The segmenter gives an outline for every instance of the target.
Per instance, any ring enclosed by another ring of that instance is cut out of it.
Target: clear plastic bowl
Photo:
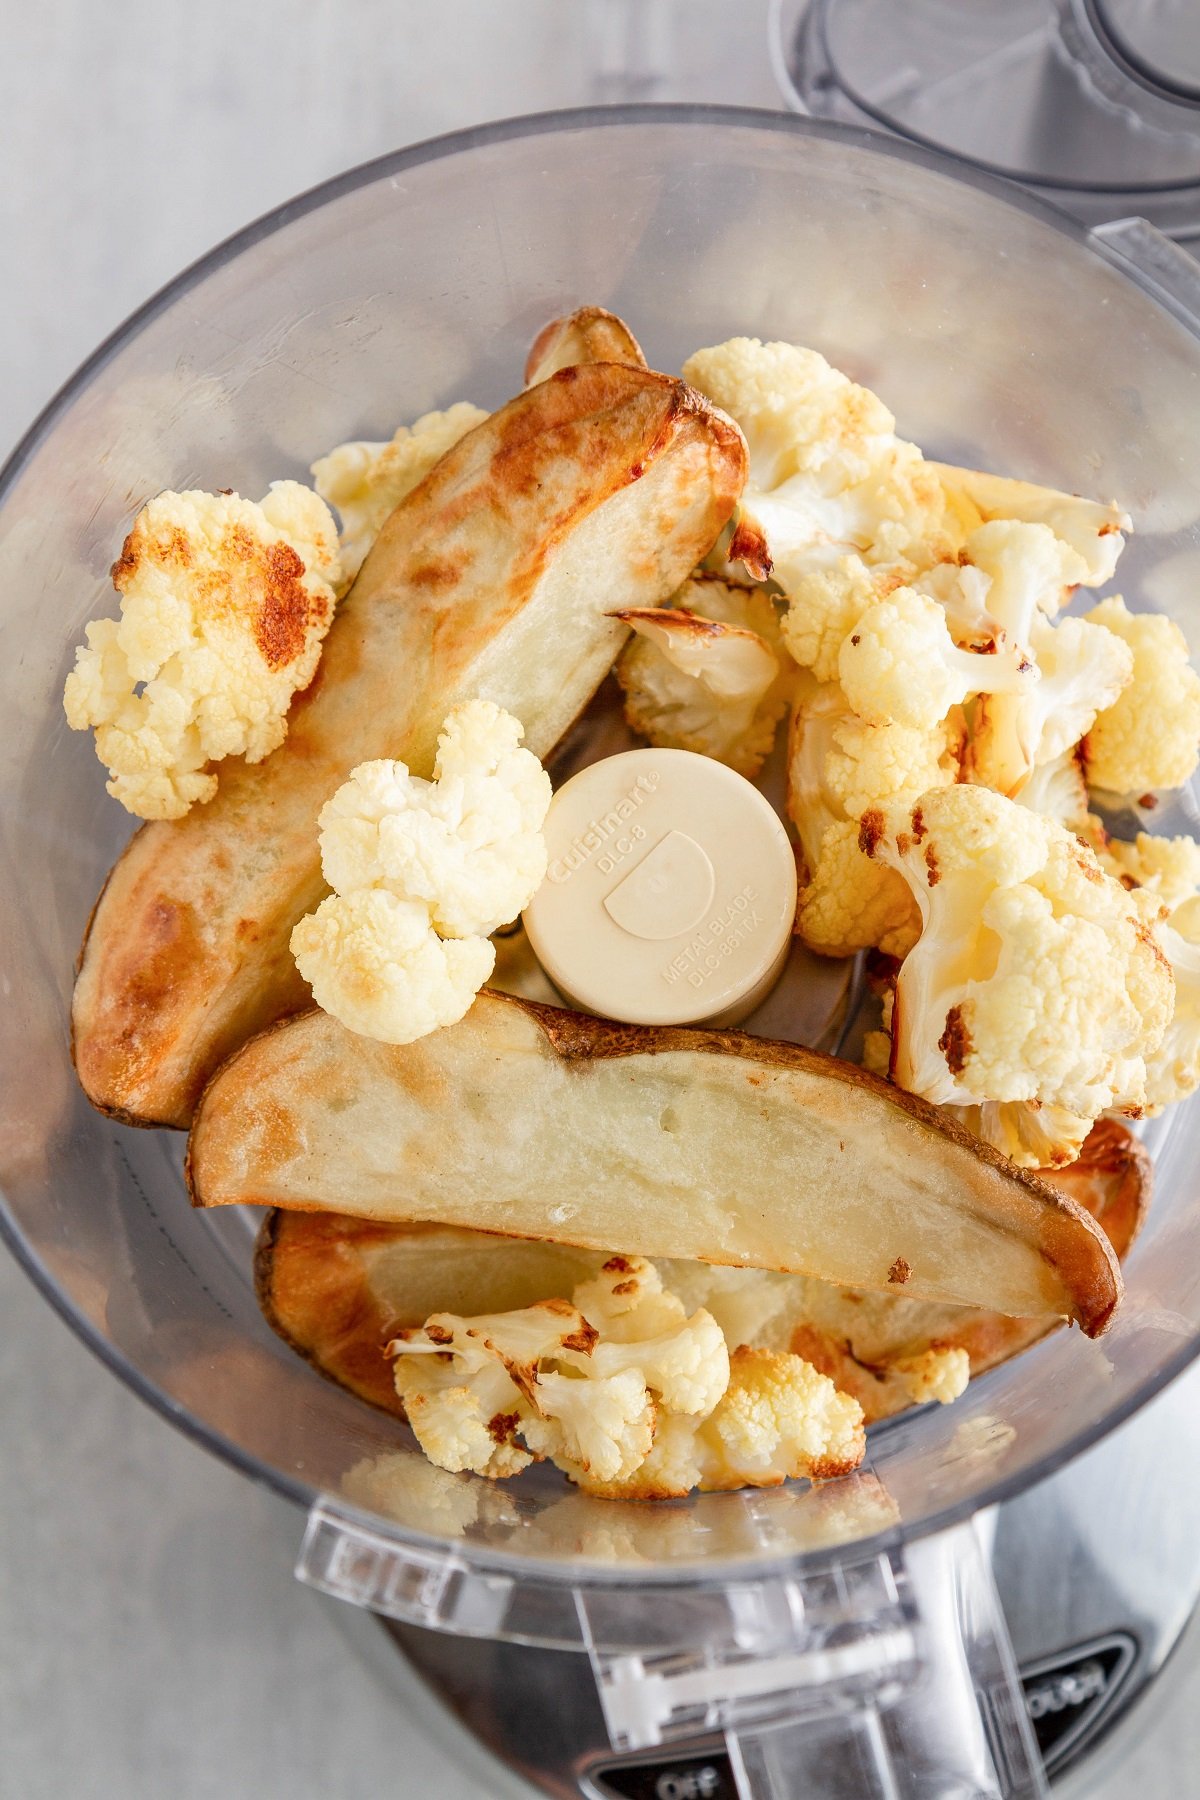
[[[431,1623],[557,1642],[601,1641],[596,1604],[669,1586],[676,1594],[770,1584],[869,1557],[953,1523],[1054,1469],[1136,1409],[1196,1354],[1200,1321],[1199,1109],[1193,1102],[1149,1128],[1159,1184],[1149,1222],[1127,1265],[1128,1297],[1113,1331],[1094,1344],[1067,1330],[978,1381],[955,1407],[919,1411],[872,1434],[868,1476],[831,1489],[704,1497],[660,1512],[585,1499],[538,1472],[505,1490],[428,1471],[399,1425],[323,1381],[273,1335],[258,1313],[251,1278],[252,1221],[191,1212],[181,1178],[182,1138],[126,1129],[91,1111],[72,1078],[68,1023],[73,964],[92,903],[129,829],[86,739],[66,729],[60,692],[85,620],[114,607],[107,570],[134,510],[161,487],[230,487],[255,496],[343,438],[388,436],[398,422],[460,397],[495,406],[514,391],[530,338],[551,315],[590,301],[626,315],[655,366],[674,370],[692,348],[741,332],[811,344],[879,392],[930,454],[1125,502],[1139,527],[1121,566],[1123,589],[1135,602],[1165,607],[1200,642],[1200,356],[1196,273],[1165,239],[1137,224],[1092,234],[1013,190],[895,142],[783,115],[704,108],[636,108],[540,117],[463,133],[387,157],[296,200],[219,248],[146,305],[74,376],[13,455],[0,488],[0,681],[2,685],[0,1161],[5,1237],[45,1294],[110,1368],[182,1430],[306,1509],[326,1505],[310,1536],[307,1573],[318,1580],[331,1519],[357,1522],[382,1559],[356,1595]],[[687,1635],[676,1616],[643,1607],[614,1637]],[[354,1590],[354,1568],[329,1561],[326,1585]],[[581,1627],[578,1593],[596,1603]]]

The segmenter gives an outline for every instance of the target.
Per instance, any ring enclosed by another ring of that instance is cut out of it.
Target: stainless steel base
[[[1103,1754],[1102,1745],[1153,1681],[1173,1649],[1200,1595],[1200,1532],[1180,1496],[1200,1489],[1200,1375],[1183,1379],[1093,1452],[982,1520],[1036,1732],[1051,1778]],[[448,1637],[381,1619],[375,1628],[401,1655],[422,1685],[404,1684],[420,1705],[443,1708],[501,1763],[488,1793],[513,1792],[513,1775],[557,1800],[728,1800],[734,1800],[733,1779],[719,1739],[704,1739],[657,1755],[616,1758],[609,1747],[589,1663],[583,1655]]]

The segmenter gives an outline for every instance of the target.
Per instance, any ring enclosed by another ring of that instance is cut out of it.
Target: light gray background
[[[445,1800],[516,1791],[441,1731],[428,1706],[414,1709],[363,1669],[318,1599],[291,1581],[296,1523],[270,1499],[154,1418],[89,1357],[5,1257],[0,1258],[0,1797],[11,1800],[341,1800],[434,1794]],[[0,453],[90,349],[149,293],[213,243],[277,202],[356,162],[436,133],[489,118],[613,97],[636,0],[211,0],[197,7],[156,0],[0,0],[0,219],[6,251],[0,306]],[[644,96],[775,104],[765,39],[766,0],[648,0],[645,28],[632,50]],[[1197,1791],[1200,1647],[1195,1634],[1113,1760],[1076,1790],[1102,1800],[1158,1800]]]

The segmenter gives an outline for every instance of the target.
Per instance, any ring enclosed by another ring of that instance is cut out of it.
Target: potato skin
[[[72,1012],[72,1051],[81,1085],[96,1107],[129,1123],[187,1126],[207,1076],[248,1036],[310,1000],[287,946],[292,928],[323,896],[316,827],[319,809],[360,761],[392,756],[429,775],[441,723],[457,701],[482,694],[517,714],[534,753],[546,756],[605,676],[627,632],[606,615],[633,592],[652,605],[667,597],[717,538],[745,481],[746,451],[737,429],[680,382],[636,367],[608,363],[567,368],[517,398],[463,438],[392,514],[335,617],[315,679],[291,708],[288,739],[261,764],[224,763],[217,796],[179,820],[138,830],[108,878],[83,941]],[[545,621],[554,618],[568,650],[547,662]]]
[[[527,386],[535,385],[568,366],[597,362],[612,362],[640,368],[648,366],[641,347],[624,321],[609,311],[598,307],[581,307],[571,314],[550,321],[535,338],[525,365],[524,378]]]

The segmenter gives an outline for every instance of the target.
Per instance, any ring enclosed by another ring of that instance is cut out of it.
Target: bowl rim
[[[461,1558],[470,1569],[548,1588],[709,1588],[725,1574],[737,1581],[778,1579],[782,1573],[866,1558],[943,1531],[1041,1482],[1092,1447],[1141,1409],[1200,1356],[1200,1330],[1108,1413],[1083,1425],[1031,1470],[1000,1477],[971,1498],[957,1498],[921,1517],[842,1544],[740,1559],[707,1576],[701,1561],[620,1570],[582,1558],[517,1557],[484,1545],[455,1543],[357,1508],[264,1461],[204,1422],[151,1381],[77,1308],[30,1245],[0,1190],[0,1238],[43,1297],[87,1348],[142,1401],[198,1445],[306,1512],[323,1504],[402,1549]],[[177,299],[261,241],[295,221],[368,185],[414,167],[507,141],[594,129],[617,130],[627,127],[726,126],[787,137],[831,140],[917,167],[988,195],[1053,227],[1135,284],[1144,299],[1180,322],[1178,310],[1135,282],[1127,265],[1108,256],[1087,227],[1048,201],[997,175],[961,164],[939,151],[873,130],[778,110],[704,103],[630,103],[613,106],[588,106],[514,116],[432,137],[363,162],[270,209],[187,265],[116,326],[53,394],[0,467],[0,509],[32,458],[64,415],[111,360]]]

